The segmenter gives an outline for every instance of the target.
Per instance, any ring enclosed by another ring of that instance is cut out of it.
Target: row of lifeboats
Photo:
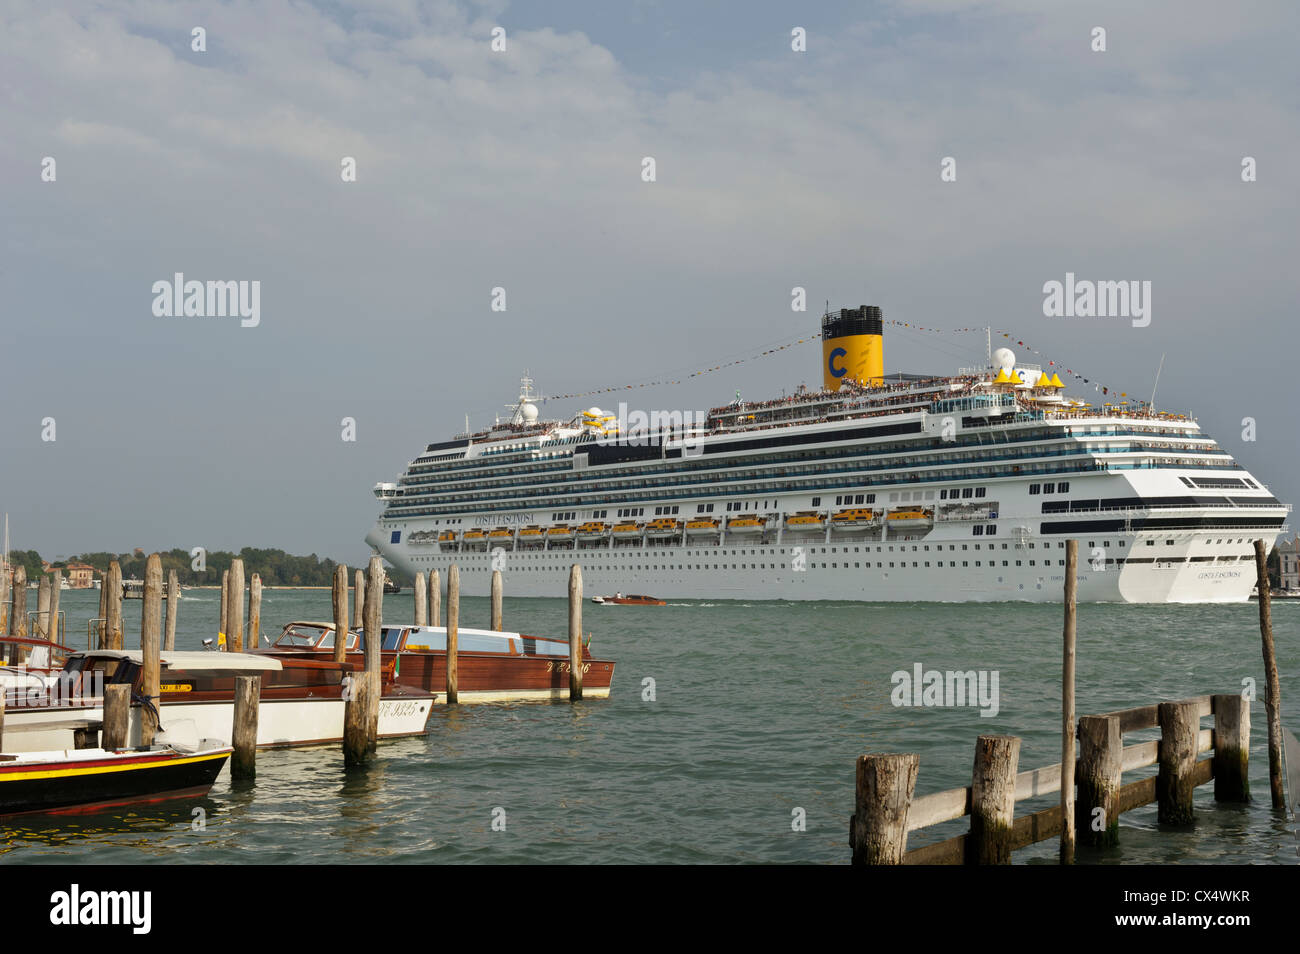
[[[452,530],[416,532],[407,539],[412,543],[433,543],[435,535],[438,544],[474,548],[513,544],[525,547],[556,544],[601,543],[610,539],[627,541],[679,539],[684,535],[693,538],[718,536],[725,530],[728,534],[759,535],[776,527],[777,519],[759,515],[744,515],[727,518],[699,517],[683,520],[671,517],[660,517],[646,522],[628,521],[615,522],[591,521],[579,524],[559,524],[547,527],[532,525],[520,528],[471,529],[460,533]],[[828,525],[833,533],[852,533],[878,529],[884,524],[902,532],[931,527],[934,521],[934,510],[929,508],[905,507],[886,512],[867,508],[851,508],[832,513],[803,511],[783,516],[786,532],[824,532]]]

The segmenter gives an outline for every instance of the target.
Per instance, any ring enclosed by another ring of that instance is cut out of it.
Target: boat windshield
[[[315,648],[321,641],[324,630],[323,627],[298,624],[292,624],[285,629],[274,645],[280,648]],[[332,629],[328,634],[328,648],[333,646],[333,634]]]
[[[322,649],[334,649],[335,630],[331,629],[326,631],[322,640],[317,648]],[[346,641],[346,649],[350,651],[356,650],[358,642],[358,635],[353,632],[349,632]]]

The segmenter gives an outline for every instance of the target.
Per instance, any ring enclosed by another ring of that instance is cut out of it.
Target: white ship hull
[[[943,521],[905,533],[892,526],[846,537],[828,531],[769,533],[765,540],[728,533],[721,544],[691,540],[658,545],[514,552],[444,552],[392,542],[389,526],[379,524],[366,539],[394,564],[411,573],[439,569],[444,579],[452,562],[460,567],[462,594],[487,596],[492,569],[502,570],[506,592],[512,596],[558,597],[565,593],[570,565],[576,562],[583,566],[584,584],[593,592],[639,590],[667,599],[828,600],[899,602],[1060,601],[1064,582],[1065,539],[1080,539],[1078,600],[1088,602],[1173,603],[1226,603],[1247,601],[1256,581],[1252,541],[1261,537],[1270,548],[1281,528],[1262,525],[1192,531],[1045,533],[1058,518],[1041,514],[1042,496],[1030,496],[1028,479],[990,483],[987,494],[996,517]],[[1169,495],[1181,487],[1175,474],[1149,473],[1073,478],[1070,498]],[[1130,523],[1151,516],[1182,517],[1186,508],[1104,515]],[[1244,508],[1215,508],[1203,513],[1242,521]],[[975,525],[997,527],[993,537],[973,535]],[[413,520],[405,525],[415,531],[422,525]]]
[[[285,747],[342,742],[345,704],[342,699],[285,700],[263,699],[259,704],[257,747]],[[103,715],[100,705],[45,708],[11,707],[5,713],[2,753],[74,749],[74,731],[88,724],[102,723]],[[226,702],[167,703],[160,712],[164,730],[172,723],[191,722],[198,739],[220,739],[222,745],[229,744],[233,726],[233,703]],[[386,699],[380,701],[378,735],[382,738],[422,734],[427,721],[431,700],[422,699]],[[131,707],[128,745],[140,744],[140,708]]]
[[[1052,551],[1050,567],[1039,557],[1029,566],[1029,551],[1017,551],[1023,565],[1003,567],[997,551],[978,568],[968,551],[967,567],[936,567],[937,560],[910,559],[917,554],[870,554],[852,552],[865,546],[836,542],[804,546],[801,571],[793,568],[794,548],[742,546],[652,549],[540,553],[528,560],[493,560],[493,554],[465,553],[406,563],[398,553],[386,553],[390,560],[410,572],[439,569],[444,579],[452,562],[459,566],[462,595],[488,596],[492,569],[502,570],[505,592],[512,597],[559,597],[565,594],[570,567],[576,562],[582,566],[584,586],[594,592],[626,590],[633,586],[663,599],[804,600],[840,600],[874,602],[969,602],[1002,601],[1060,602],[1064,583],[1064,549]],[[1247,601],[1257,579],[1253,557],[1213,563],[1172,562],[1094,570],[1081,549],[1077,599],[1083,602],[1177,603],[1230,603]],[[1271,548],[1274,534],[1263,536]]]

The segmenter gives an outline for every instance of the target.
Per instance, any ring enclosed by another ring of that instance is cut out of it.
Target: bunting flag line
[[[759,350],[742,357],[705,367],[672,377],[666,377],[602,387],[577,392],[549,395],[538,398],[539,403],[556,400],[567,400],[605,394],[610,394],[664,385],[679,385],[689,379],[713,373],[791,349],[803,344],[821,339],[821,333],[817,332]],[[1114,395],[1127,399],[1127,393],[1118,391],[1060,364],[1008,331],[972,326],[956,328],[937,328],[904,321],[886,319],[883,324],[915,331],[937,334],[962,334],[991,332],[992,336],[1003,338],[1029,353],[1046,360],[1046,366],[1056,373],[1063,373],[1104,396]]]
[[[1001,337],[1030,353],[1046,361],[1046,366],[1056,373],[1064,373],[1084,385],[1093,387],[1094,391],[1104,396],[1117,396],[1121,398],[1128,398],[1127,392],[1119,391],[1062,365],[1016,336],[1013,332],[983,327],[969,327],[950,329],[942,329],[894,320],[887,320],[883,323],[898,327],[904,327],[914,330],[940,334],[949,333],[991,332],[992,337]],[[1143,404],[1148,402],[1138,401]]]
[[[689,379],[712,373],[785,351],[814,340],[820,340],[822,335],[818,332],[756,351],[743,357],[688,372],[677,377],[668,377],[591,389],[584,391],[544,396],[538,399],[539,403],[551,400],[566,400],[604,394],[615,393],[663,385],[679,385]]]

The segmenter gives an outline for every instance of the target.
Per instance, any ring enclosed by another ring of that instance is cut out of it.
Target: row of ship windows
[[[1041,494],[1066,493],[1069,491],[1070,483],[1066,481],[1054,483],[1049,482],[1041,484],[1033,483],[1029,484],[1029,495],[1035,495]]]
[[[798,573],[786,563],[738,564],[715,563],[689,564],[638,564],[633,566],[595,565],[588,567],[592,571],[660,570],[757,569],[788,570]],[[1213,557],[1174,558],[1157,560],[1146,558],[1120,558],[1105,558],[1104,565],[1119,567],[1129,564],[1142,564],[1157,563],[1171,565],[1181,563],[1214,561]],[[1024,560],[974,560],[974,566],[1002,567],[1026,565]],[[876,561],[875,568],[906,568],[910,565],[905,561]],[[911,561],[910,567],[945,568],[945,561]],[[810,562],[808,569],[840,569],[842,564],[835,562]],[[1252,555],[1244,554],[1219,558],[1220,562],[1242,562],[1252,560]],[[1049,568],[1053,563],[1052,559],[1032,560],[1026,562],[1031,568],[1040,564]],[[518,568],[523,571],[549,571],[547,567],[526,566]],[[1100,561],[1089,561],[1083,569],[1091,568],[1096,569]],[[852,562],[852,568],[863,569],[863,562]],[[967,568],[972,564],[970,560],[961,560],[960,565]],[[947,561],[946,567],[956,567],[959,561]],[[1054,564],[1063,567],[1067,561],[1059,559]],[[870,570],[873,564],[867,560],[865,567]],[[850,563],[845,561],[842,568],[849,569]]]
[[[1204,435],[1158,429],[1147,429],[1130,426],[1123,428],[1067,428],[1064,433],[1056,428],[1031,428],[1008,434],[1006,440],[993,440],[982,434],[963,435],[955,441],[933,441],[930,448],[947,450],[1024,444],[1048,440],[1060,443],[1068,436],[1144,437],[1163,436],[1190,440]],[[451,466],[429,464],[421,462],[408,468],[407,476],[443,474],[432,482],[472,479],[489,474],[470,474],[456,475],[454,471],[485,470],[492,475],[533,473],[542,469],[555,469],[551,459],[555,453],[530,459],[521,459],[518,466],[508,466],[506,462],[499,462],[495,467],[483,468],[480,458],[467,458]],[[821,458],[863,453],[863,448],[811,449],[805,451],[781,452],[769,457],[769,461],[791,461],[810,457]],[[919,438],[908,441],[885,441],[865,445],[868,453],[874,456],[918,449]],[[728,466],[753,463],[754,458],[736,458],[728,464],[715,461],[690,464],[689,468]],[[1209,444],[1169,443],[1169,448],[1217,450]],[[620,468],[614,475],[640,473],[640,468]],[[680,465],[668,465],[673,469],[680,469]]]
[[[644,463],[638,468],[602,469],[599,476],[608,478],[635,477],[659,479],[671,474],[744,468],[788,466],[807,460],[818,462],[845,457],[858,457],[871,464],[894,469],[905,467],[951,465],[969,462],[1101,453],[1129,453],[1146,450],[1156,452],[1193,451],[1226,453],[1215,446],[1161,445],[1138,443],[1130,445],[1099,445],[1055,442],[1056,449],[1036,445],[1016,446],[1018,441],[984,445],[989,449],[954,452],[950,441],[931,449],[946,452],[946,456],[931,454],[916,456],[916,442],[848,447],[838,450],[812,450],[794,455],[773,455],[762,457],[739,457],[724,461],[716,460],[681,464],[661,463]],[[413,497],[425,496],[419,491],[438,492],[432,485],[475,481],[478,487],[508,487],[519,483],[512,469],[481,474],[463,474],[423,480],[411,480],[412,470],[401,481]],[[521,468],[518,477],[538,478],[546,470],[559,471],[560,482],[585,482],[591,478],[571,473],[568,467]],[[912,455],[888,459],[882,455],[910,451]]]
[[[967,468],[969,475],[949,473],[931,475],[919,473],[909,474],[905,479],[918,482],[941,481],[957,478],[1023,477],[1033,473],[1069,472],[1165,468],[1172,467],[1207,469],[1237,467],[1233,463],[1219,465],[1188,459],[1162,459],[1157,461],[1128,464],[1108,464],[1101,462],[1082,460],[1066,466],[1053,467],[1025,465],[1013,470],[990,471]],[[449,510],[474,511],[513,509],[528,505],[528,498],[551,496],[561,491],[559,487],[550,489],[488,495],[468,494],[438,500],[439,509],[411,509],[420,505],[415,500],[390,503],[387,513],[395,517],[431,515]],[[653,486],[642,482],[638,488],[616,490],[601,486],[590,488],[563,488],[567,492],[593,493],[597,491],[624,494],[652,492],[661,496],[695,496],[701,492],[699,488],[671,492],[669,483]],[[748,489],[798,492],[817,480],[816,476],[766,482]],[[896,482],[900,475],[893,473],[876,477],[864,474],[861,479],[863,483]],[[499,506],[493,506],[494,501],[503,501]],[[741,478],[722,478],[736,480]]]

